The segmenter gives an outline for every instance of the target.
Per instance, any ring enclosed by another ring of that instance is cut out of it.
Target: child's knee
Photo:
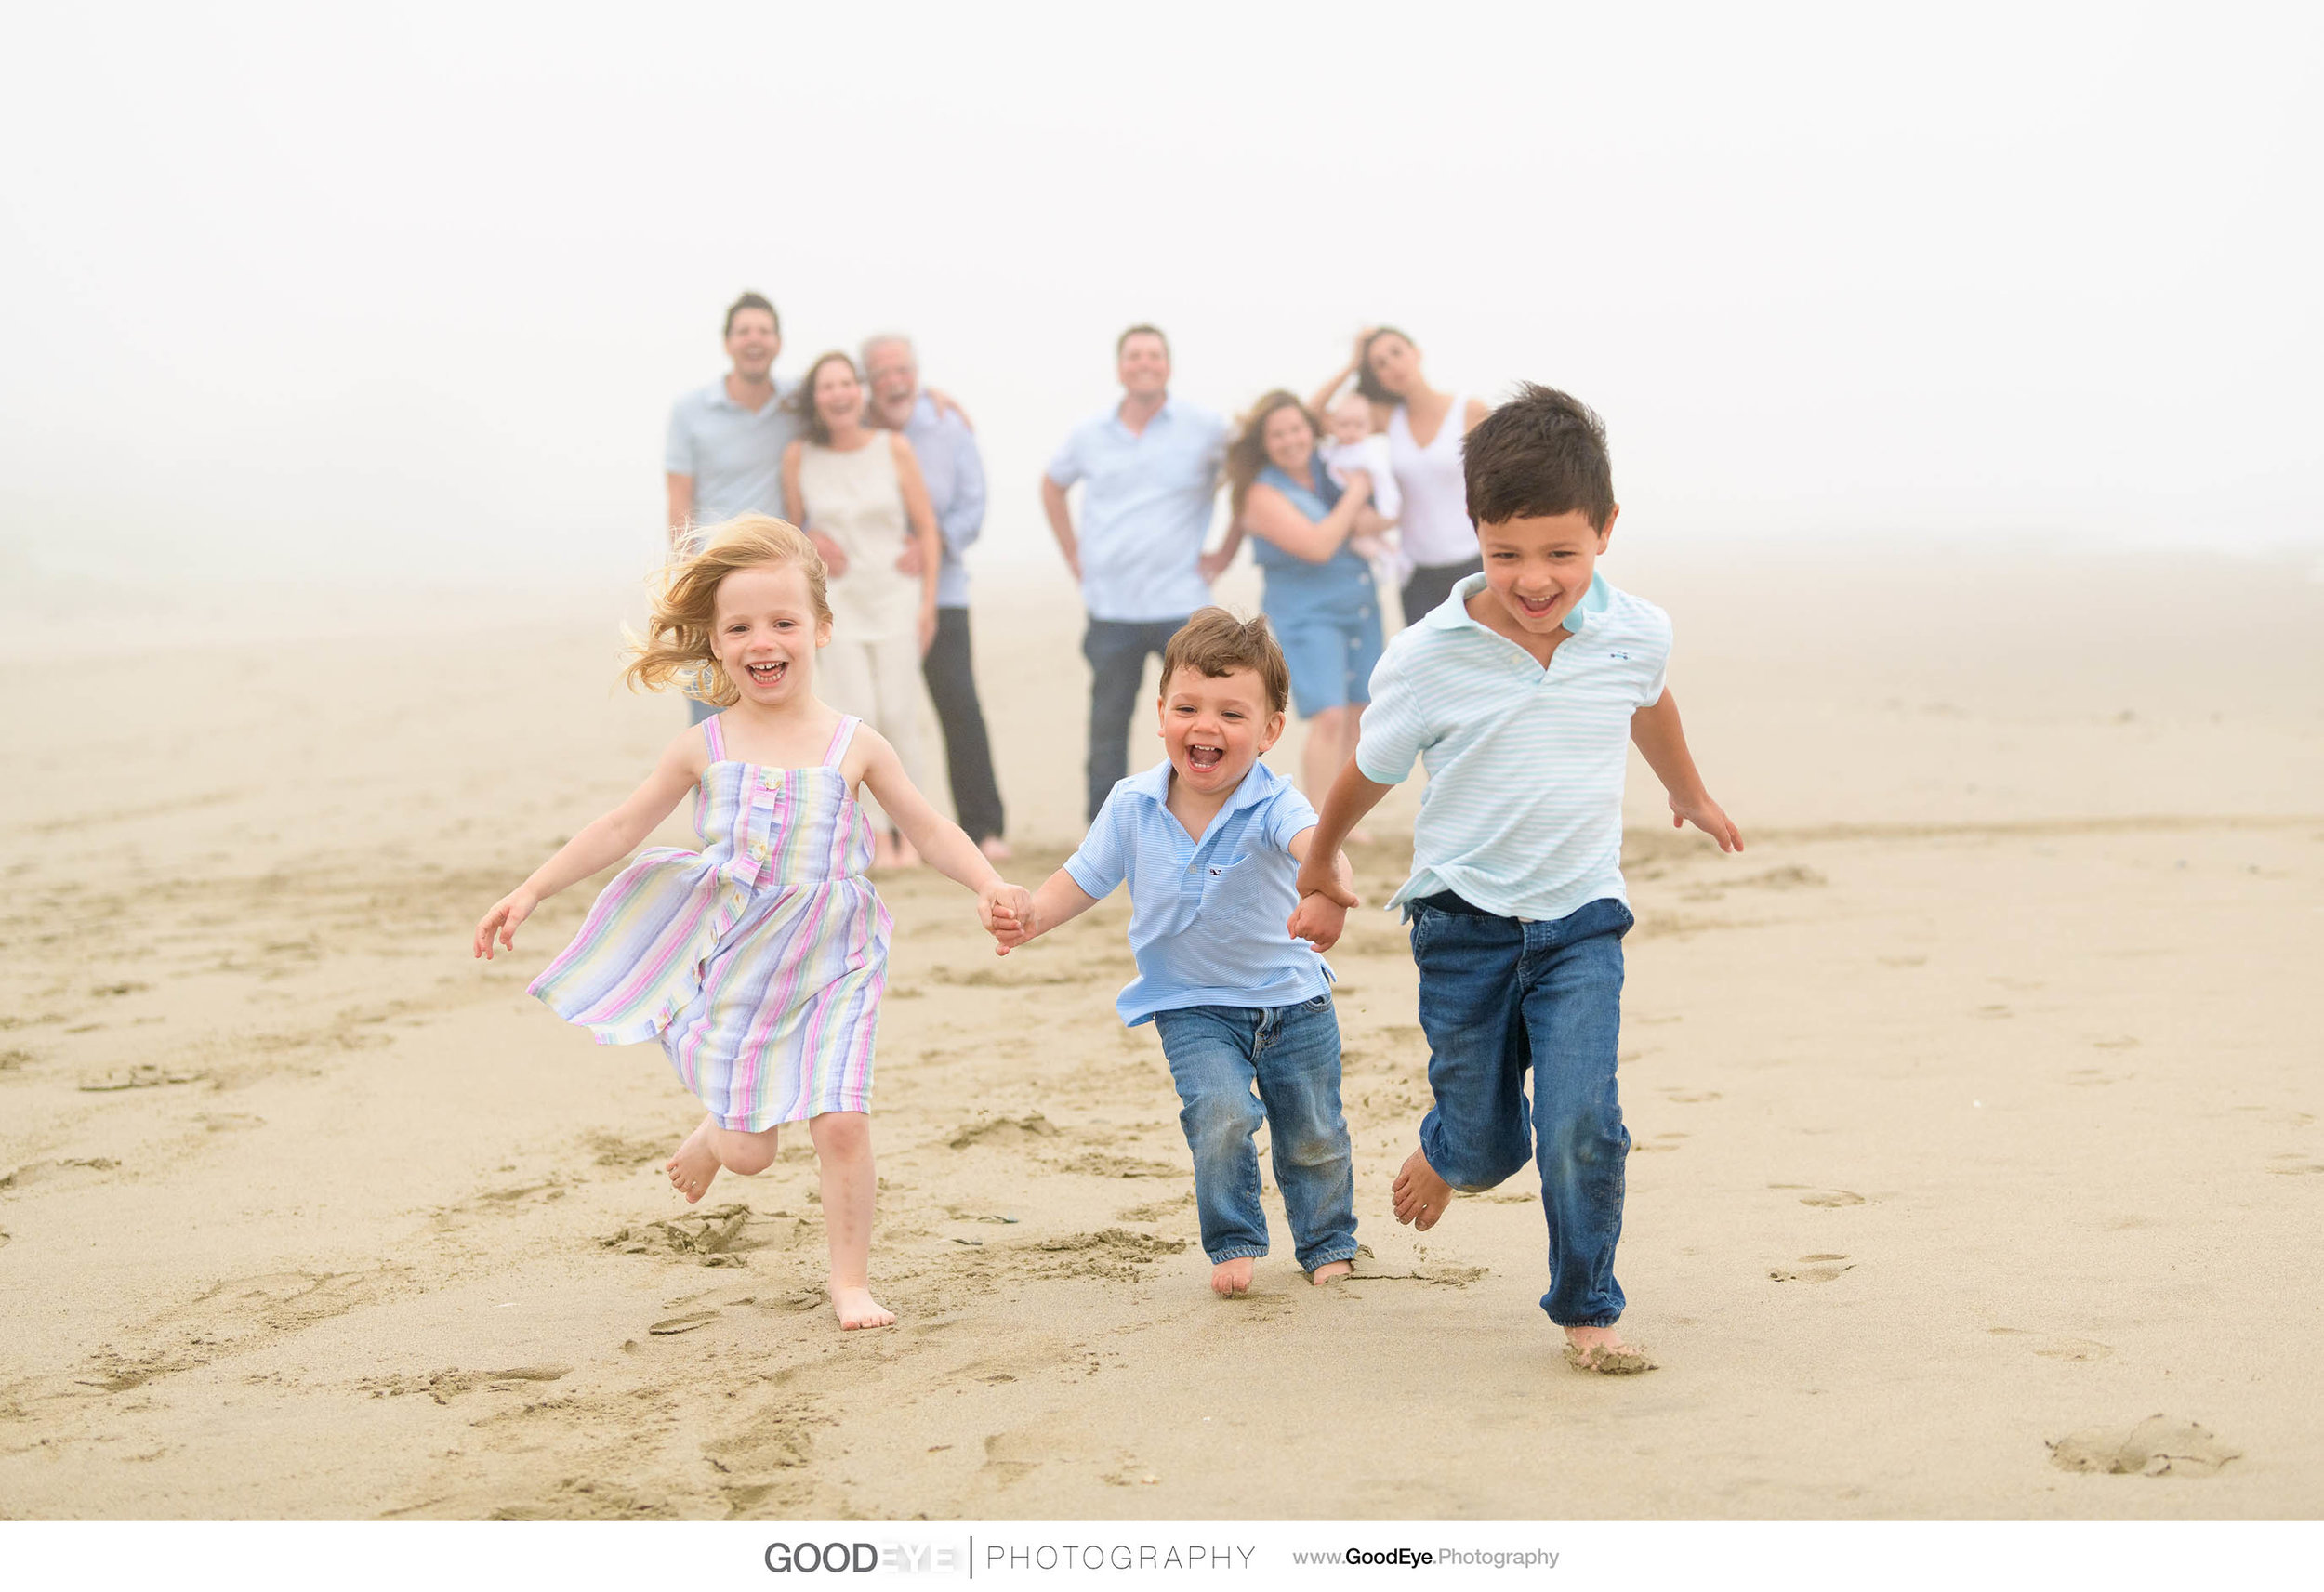
[[[870,1152],[869,1118],[861,1112],[829,1112],[811,1118],[810,1135],[819,1157],[824,1159],[852,1160],[867,1157]]]
[[[1183,1102],[1181,1120],[1190,1146],[1199,1157],[1228,1152],[1252,1137],[1263,1116],[1258,1101],[1247,1093],[1221,1090],[1199,1094]]]
[[[750,1132],[720,1128],[714,1144],[720,1164],[729,1171],[748,1177],[763,1171],[775,1161],[778,1146],[776,1129]]]

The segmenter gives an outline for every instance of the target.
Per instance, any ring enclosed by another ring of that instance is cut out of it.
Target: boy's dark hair
[[[1129,327],[1118,336],[1116,345],[1116,355],[1118,360],[1129,340],[1133,336],[1143,335],[1153,336],[1161,342],[1167,358],[1169,353],[1169,344],[1167,336],[1157,326],[1142,322]]]
[[[738,313],[746,309],[764,310],[773,322],[776,337],[781,336],[779,315],[771,302],[764,296],[755,292],[745,292],[731,305],[726,312],[722,336],[731,336],[733,320]]]
[[[1519,518],[1552,517],[1580,510],[1594,529],[1604,530],[1616,507],[1604,423],[1588,406],[1564,392],[1527,382],[1470,431],[1461,444],[1468,511],[1474,525],[1501,524]]]
[[[1162,661],[1161,693],[1167,697],[1170,679],[1180,668],[1189,668],[1207,678],[1219,678],[1239,670],[1250,669],[1260,676],[1267,696],[1270,715],[1284,713],[1290,692],[1287,660],[1263,614],[1241,621],[1223,608],[1209,606],[1197,611],[1168,641]]]

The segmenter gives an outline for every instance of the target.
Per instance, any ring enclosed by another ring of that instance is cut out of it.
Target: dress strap
[[[843,715],[823,761],[823,767],[836,767],[840,763],[851,743],[855,730],[862,721],[856,717]]]
[[[720,714],[714,714],[703,721],[703,730],[711,762],[725,761],[725,756]]]

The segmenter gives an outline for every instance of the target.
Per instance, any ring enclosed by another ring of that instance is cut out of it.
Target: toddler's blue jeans
[[[1162,1011],[1154,1018],[1183,1107],[1180,1118],[1192,1153],[1202,1243],[1214,1265],[1235,1257],[1264,1256],[1269,1246],[1254,1136],[1263,1119],[1270,1130],[1274,1170],[1290,1225],[1299,1264],[1307,1271],[1356,1256],[1352,1151],[1340,1104],[1340,1043],[1335,1010],[1327,993],[1296,1006],[1270,1008],[1206,1006]]]
[[[1419,1016],[1432,1052],[1428,1073],[1435,1103],[1420,1126],[1420,1148],[1437,1175],[1464,1193],[1493,1188],[1533,1160],[1538,1168],[1548,1226],[1551,1285],[1540,1305],[1560,1326],[1611,1325],[1626,1303],[1612,1270],[1621,1225],[1630,1138],[1621,1119],[1616,1074],[1624,959],[1620,941],[1634,920],[1619,900],[1594,900],[1562,919],[1530,922],[1484,914],[1458,897],[1439,895],[1415,901],[1409,932],[1419,976]],[[1525,1092],[1528,1068],[1534,1088],[1530,1112]]]

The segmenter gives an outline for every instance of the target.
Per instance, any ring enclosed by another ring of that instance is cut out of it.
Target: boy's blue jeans
[[[1340,1043],[1335,1010],[1327,993],[1296,1006],[1270,1008],[1208,1006],[1157,1012],[1154,1019],[1182,1103],[1181,1121],[1192,1153],[1202,1243],[1212,1263],[1269,1252],[1254,1135],[1263,1119],[1270,1127],[1273,1163],[1301,1265],[1306,1271],[1356,1256],[1352,1150],[1340,1105]]]
[[[1538,1171],[1548,1226],[1551,1286],[1540,1301],[1552,1321],[1563,1326],[1611,1325],[1626,1304],[1612,1270],[1622,1217],[1629,1138],[1619,1110],[1616,1072],[1624,961],[1620,940],[1635,920],[1620,901],[1600,898],[1558,920],[1531,922],[1484,914],[1455,896],[1415,901],[1409,934],[1419,975],[1419,1015],[1432,1052],[1428,1074],[1436,1103],[1420,1125],[1420,1146],[1431,1167],[1457,1191],[1474,1192],[1499,1185],[1532,1159]],[[1524,1085],[1530,1067],[1534,1099],[1529,1112]]]

